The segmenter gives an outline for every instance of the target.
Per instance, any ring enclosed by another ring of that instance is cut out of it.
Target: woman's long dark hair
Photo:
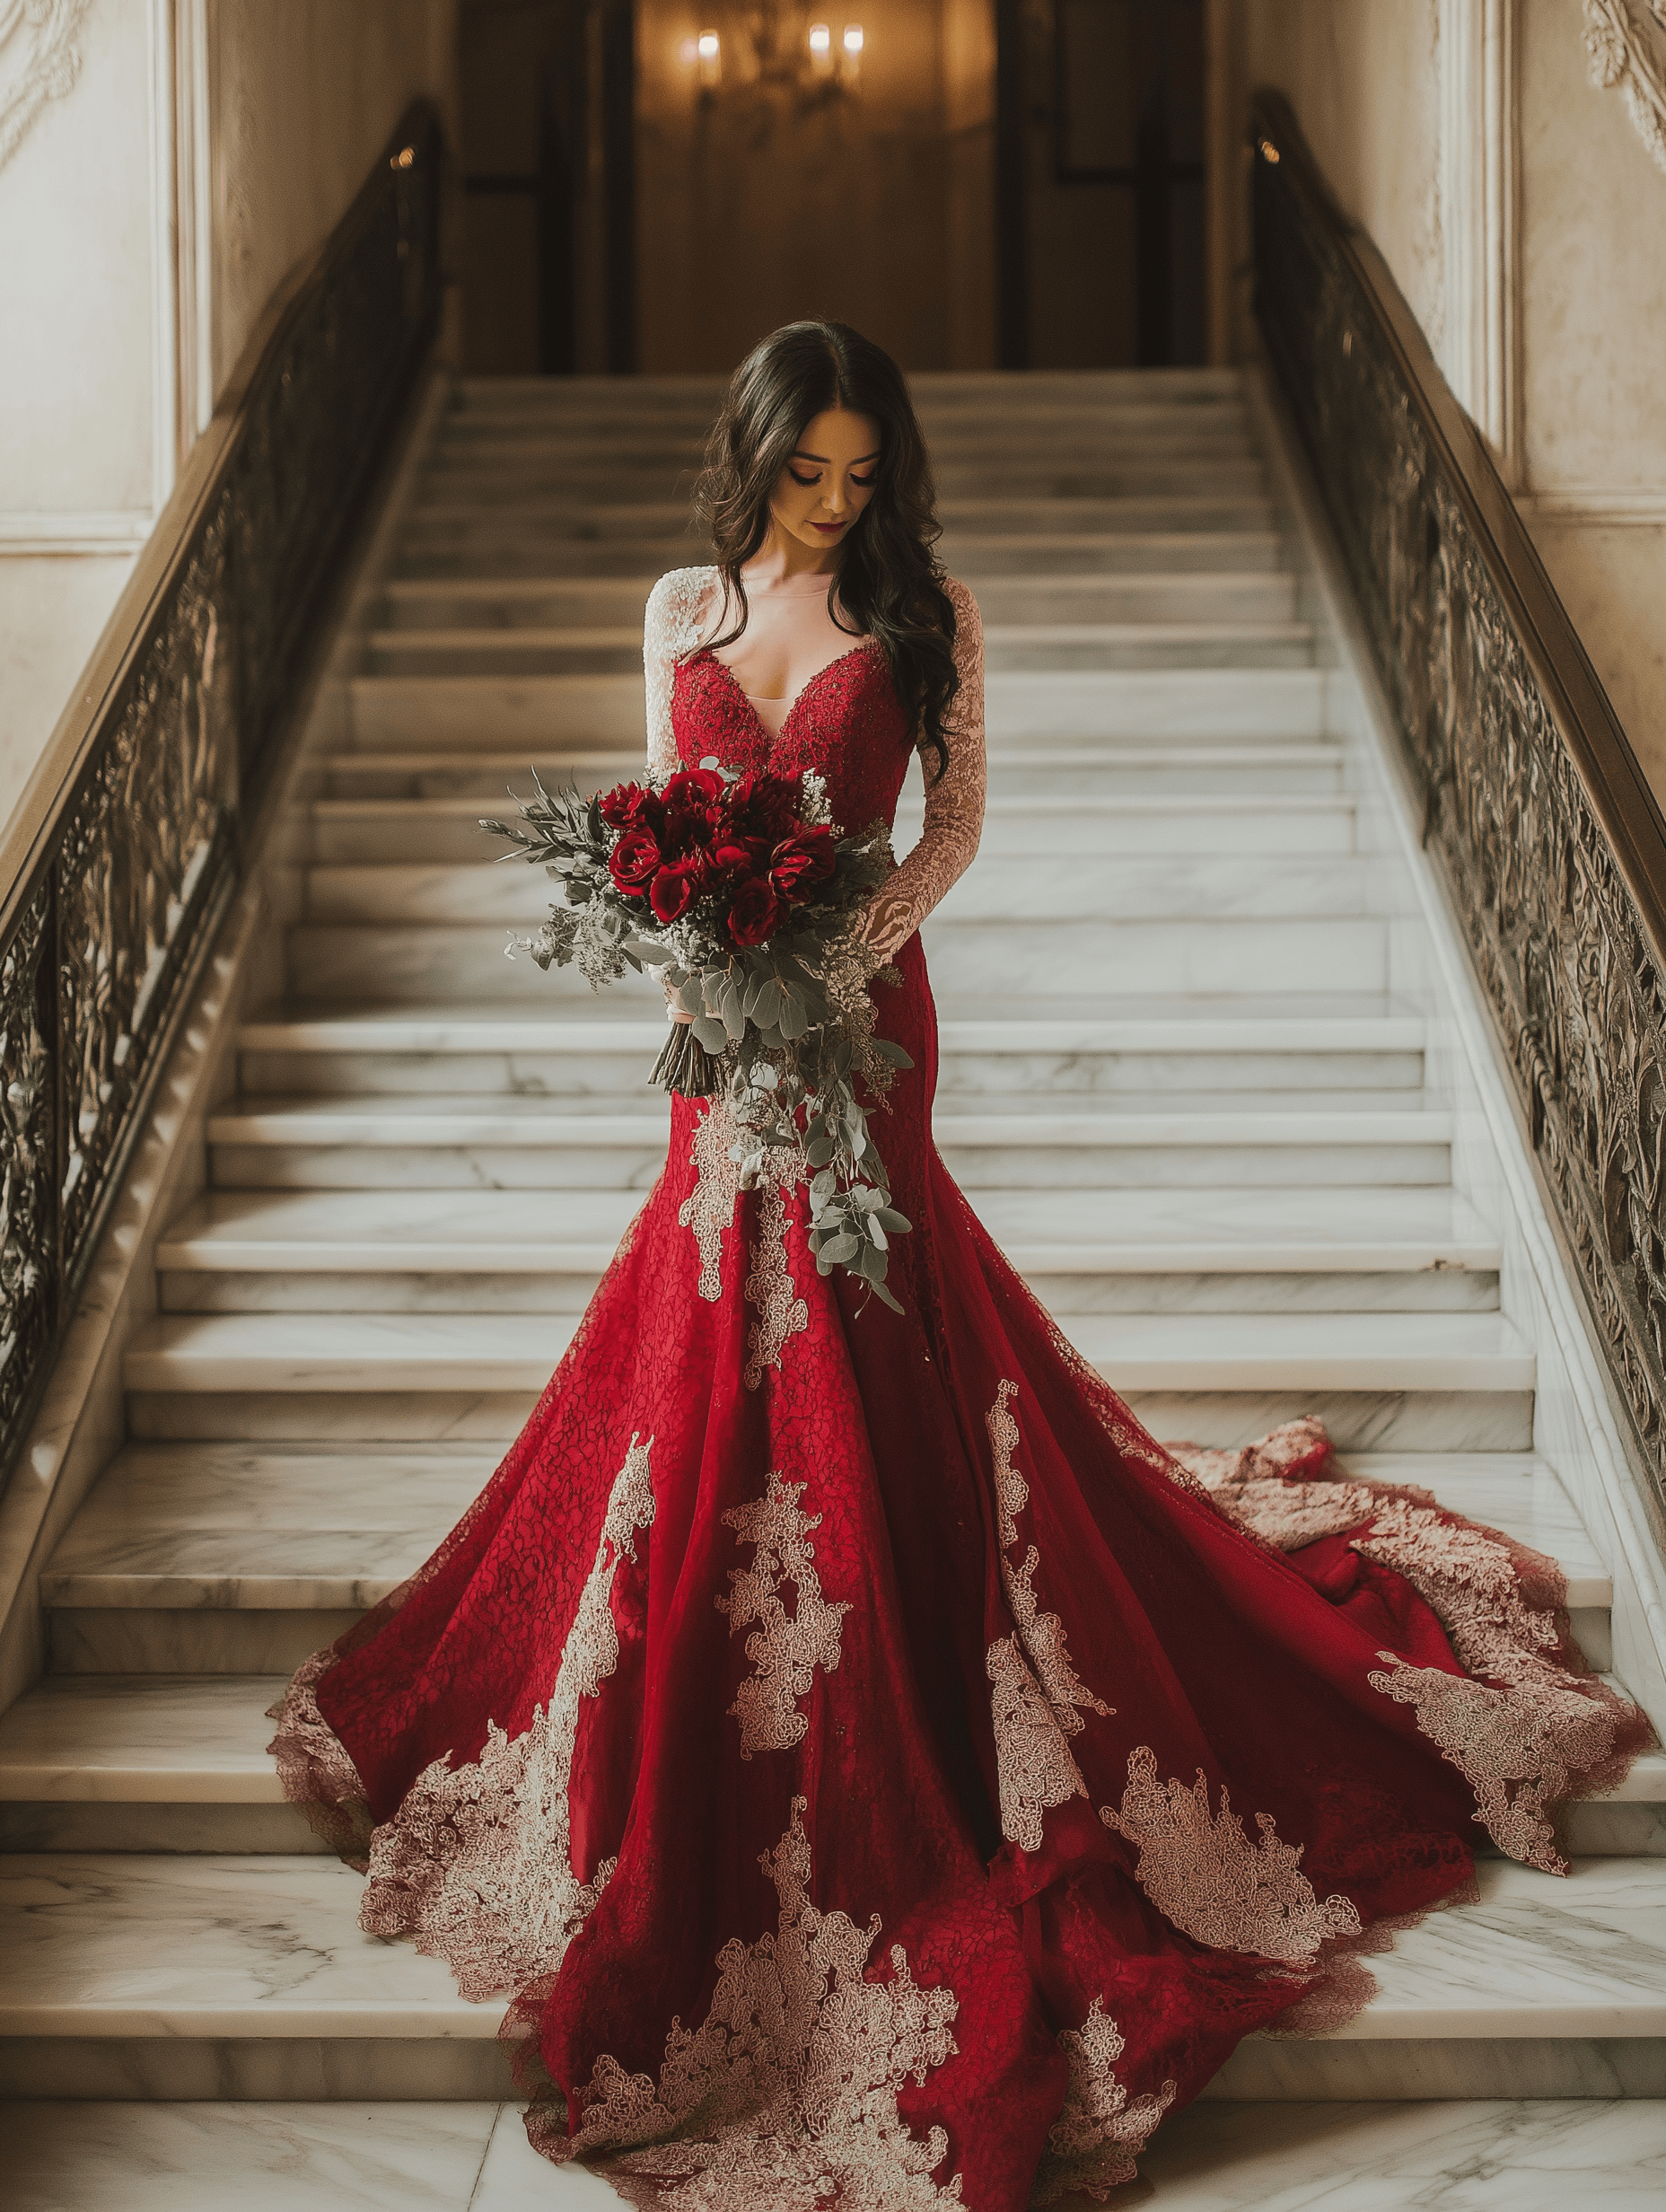
[[[925,445],[902,373],[887,353],[844,323],[802,320],[785,326],[760,341],[735,373],[708,442],[706,465],[696,491],[696,511],[706,525],[738,620],[716,643],[729,644],[745,629],[749,605],[740,570],[763,546],[770,526],[769,498],[811,419],[836,408],[870,417],[880,426],[881,452],[873,496],[846,535],[829,594],[829,612],[842,629],[875,638],[885,652],[897,692],[920,742],[935,750],[940,774],[948,760],[946,715],[960,685],[952,654],[956,618],[934,549],[938,535],[934,486]]]

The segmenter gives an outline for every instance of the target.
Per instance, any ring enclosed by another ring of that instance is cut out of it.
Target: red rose
[[[831,829],[824,824],[806,829],[777,846],[772,857],[768,880],[778,895],[795,903],[807,898],[814,887],[830,877],[836,864],[835,842]]]
[[[653,911],[662,925],[676,920],[686,911],[699,891],[705,863],[699,860],[673,861],[659,868],[653,879],[649,893]]]
[[[644,893],[662,862],[659,844],[646,828],[628,828],[614,847],[609,861],[609,873],[616,886],[629,896]]]
[[[687,808],[697,811],[708,807],[723,796],[725,787],[723,777],[715,770],[691,769],[680,772],[669,780],[662,795],[667,808]]]
[[[728,911],[727,926],[730,937],[738,947],[752,947],[767,943],[779,925],[783,912],[782,905],[767,878],[755,875],[741,885]]]
[[[655,794],[635,783],[627,783],[600,796],[598,805],[603,820],[612,827],[622,829],[646,828],[656,834],[663,817],[662,804]]]

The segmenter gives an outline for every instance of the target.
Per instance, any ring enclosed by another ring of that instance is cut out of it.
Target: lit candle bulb
[[[700,31],[697,43],[701,82],[703,85],[714,87],[719,83],[721,76],[721,47],[717,31],[710,29]]]
[[[831,74],[835,66],[831,29],[827,23],[814,23],[809,28],[808,41],[813,75],[824,79]]]
[[[853,88],[859,83],[862,56],[864,45],[864,35],[861,24],[848,23],[844,28],[842,38],[842,53],[840,57],[840,73],[843,82]]]

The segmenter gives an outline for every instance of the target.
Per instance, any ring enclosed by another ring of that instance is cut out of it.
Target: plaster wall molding
[[[1637,131],[1657,165],[1666,173],[1666,0],[1582,0],[1590,81],[1594,88],[1620,90]]]
[[[1438,181],[1442,300],[1442,364],[1452,390],[1488,441],[1507,483],[1516,484],[1521,475],[1521,340],[1517,291],[1519,126],[1514,0],[1440,0],[1438,46],[1440,116]]]
[[[48,100],[66,97],[75,84],[81,66],[75,35],[91,0],[0,0],[0,167],[10,159]]]
[[[1551,522],[1607,527],[1630,525],[1666,526],[1666,490],[1632,490],[1597,486],[1569,485],[1543,487],[1519,496],[1518,503],[1529,518]]]
[[[30,555],[119,554],[136,551],[147,539],[155,524],[155,514],[147,508],[105,511],[0,511],[0,557]]]

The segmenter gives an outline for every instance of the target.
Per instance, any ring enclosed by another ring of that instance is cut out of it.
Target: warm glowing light
[[[864,35],[862,26],[853,23],[846,25],[843,34],[843,43],[846,52],[852,56],[861,55],[864,43]]]
[[[713,60],[718,57],[720,50],[719,35],[714,31],[706,31],[699,35],[696,49],[699,57],[706,60]]]
[[[390,158],[390,167],[395,169],[408,169],[414,165],[416,155],[414,147],[408,145],[400,150],[397,154]]]
[[[817,23],[811,26],[808,36],[810,49],[812,55],[818,57],[825,57],[829,53],[831,46],[831,33],[829,26],[824,23]]]
[[[690,36],[681,41],[679,48],[679,58],[683,66],[693,67],[698,60],[698,44],[696,37]]]

